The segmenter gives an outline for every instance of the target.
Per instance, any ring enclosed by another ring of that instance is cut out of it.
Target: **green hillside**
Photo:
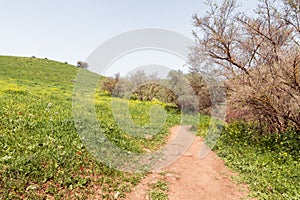
[[[75,125],[73,114],[73,94],[78,82],[78,68],[73,66],[45,59],[0,56],[0,199],[123,199],[141,179],[145,174],[131,174],[111,168],[100,162],[90,153],[82,142]],[[225,124],[225,126],[219,138],[207,138],[206,142],[209,146],[212,141],[218,140],[213,148],[219,156],[223,158],[227,166],[240,174],[236,179],[240,182],[248,184],[252,195],[258,199],[299,199],[300,177],[299,163],[300,165],[299,131],[292,128],[281,134],[270,134],[262,135],[254,124],[238,123]],[[124,151],[140,153],[158,149],[164,143],[170,127],[182,123],[194,125],[193,129],[197,128],[198,135],[205,137],[209,126],[214,130],[219,129],[218,123],[214,124],[209,116],[200,115],[200,118],[189,115],[181,115],[169,107],[162,129],[152,137],[136,137],[132,135],[132,129],[122,129],[120,125],[131,126],[127,119],[131,119],[135,124],[146,128],[142,134],[153,133],[159,125],[149,126],[150,122],[160,123],[161,115],[152,109],[157,105],[167,108],[165,103],[157,101],[140,101],[112,98],[99,89],[101,80],[106,79],[99,76],[100,82],[96,86],[95,94],[92,99],[95,108],[98,122],[107,139]],[[98,79],[98,75],[88,71],[82,71],[89,77]],[[124,117],[120,114],[127,104],[130,112]],[[118,103],[113,116],[112,100]],[[82,115],[89,115],[89,111],[82,110]],[[114,117],[120,119],[117,124]]]
[[[131,174],[115,170],[97,162],[95,158],[87,152],[79,137],[74,125],[72,114],[72,96],[78,68],[70,65],[44,59],[1,56],[0,61],[0,181],[0,196],[6,199],[44,199],[49,196],[58,199],[64,199],[69,198],[74,199],[91,198],[96,197],[106,199],[110,199],[117,195],[120,199],[125,196],[125,193],[130,191],[133,185],[137,184],[143,174]],[[116,125],[110,107],[112,98],[102,94],[100,90],[96,93],[95,106],[98,113],[98,119],[108,138],[121,148],[127,150],[135,152],[142,152],[146,149],[155,149],[164,143],[164,139],[168,132],[168,128],[180,122],[180,116],[174,112],[168,112],[165,125],[161,131],[151,139],[136,138],[123,131]],[[129,101],[131,118],[138,124],[143,125],[149,123],[149,109],[156,103],[148,102]]]

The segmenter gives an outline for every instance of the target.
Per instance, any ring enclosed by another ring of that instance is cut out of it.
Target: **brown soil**
[[[203,143],[203,139],[196,136],[192,144],[182,156],[170,165],[156,172],[154,172],[145,177],[137,187],[133,189],[133,192],[129,193],[126,198],[128,200],[144,200],[142,199],[150,200],[148,193],[152,189],[148,186],[160,180],[166,180],[169,184],[169,189],[168,196],[170,200],[199,200],[203,199],[205,200],[246,199],[247,193],[247,187],[244,185],[238,185],[232,181],[231,177],[237,175],[227,169],[223,162],[215,153],[211,151],[203,158],[199,159],[199,151]],[[171,134],[169,141],[174,139],[175,135],[181,127],[177,126],[171,129]]]

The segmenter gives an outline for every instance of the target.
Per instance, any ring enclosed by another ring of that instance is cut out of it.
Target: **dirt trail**
[[[163,169],[159,172],[152,173],[145,177],[137,187],[132,190],[134,191],[127,195],[126,200],[142,200],[144,199],[149,200],[148,191],[150,190],[149,185],[163,179],[169,182],[169,189],[168,196],[170,200],[219,200],[246,199],[247,193],[247,187],[244,185],[238,185],[233,182],[230,177],[235,175],[231,171],[226,168],[223,161],[213,152],[210,152],[204,159],[199,159],[199,151],[203,143],[203,139],[199,137],[196,137],[189,149],[178,159],[173,163]],[[180,126],[171,128],[171,135],[169,141],[173,139],[175,134],[179,131]]]

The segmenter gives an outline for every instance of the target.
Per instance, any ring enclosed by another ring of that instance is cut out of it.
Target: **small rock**
[[[145,200],[150,200],[150,195],[148,194],[145,195]]]
[[[114,195],[114,199],[118,199],[118,197],[120,194],[121,193],[117,191]]]
[[[148,185],[152,185],[157,183],[157,180],[152,180],[148,182]]]
[[[38,188],[38,186],[36,185],[31,185],[27,187],[26,190],[26,191],[31,190],[37,190]]]
[[[150,150],[146,148],[142,149],[147,153],[151,153],[151,150]]]
[[[189,153],[185,153],[184,156],[187,157],[193,157],[193,154]]]
[[[171,180],[175,181],[176,180],[180,179],[180,176],[179,176],[175,174],[167,173],[169,174],[164,175]]]
[[[146,141],[147,140],[151,140],[153,137],[153,135],[147,134],[145,136]]]

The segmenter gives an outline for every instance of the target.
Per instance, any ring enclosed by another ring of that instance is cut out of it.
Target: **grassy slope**
[[[92,197],[95,190],[100,194],[100,198],[109,199],[119,191],[119,199],[136,184],[142,176],[138,174],[128,174],[111,169],[97,162],[86,150],[79,138],[74,126],[72,115],[72,100],[73,84],[72,80],[76,79],[77,68],[69,65],[48,60],[28,58],[10,57],[0,56],[0,63],[0,197],[14,199],[27,198],[36,199],[51,196],[59,199]],[[239,172],[241,181],[249,183],[254,195],[260,199],[300,199],[300,180],[299,135],[290,133],[261,138],[256,137],[252,130],[243,125],[234,124],[228,126],[219,139],[215,148],[219,155],[224,158],[228,166]],[[179,115],[169,113],[165,127],[153,140],[135,139],[129,136],[117,127],[113,119],[110,108],[111,99],[98,93],[96,97],[96,108],[98,112],[98,118],[107,131],[109,138],[123,148],[134,151],[139,152],[144,148],[154,149],[161,145],[168,127],[180,122]],[[134,121],[138,124],[146,124],[149,120],[149,116],[145,114],[154,103],[130,101],[131,114]],[[199,127],[199,134],[203,136],[210,120],[209,117],[202,117]],[[194,118],[187,122],[195,124]]]
[[[259,199],[284,199],[293,200],[300,199],[300,135],[298,130],[298,132],[292,129],[284,133],[260,136],[258,132],[249,124],[233,123],[226,126],[213,149],[223,158],[227,166],[240,174],[240,177],[235,177],[239,183],[247,183],[251,190],[251,195]],[[199,124],[199,135],[205,136],[205,129],[208,125],[208,121]]]
[[[111,169],[96,161],[85,149],[76,131],[72,117],[72,101],[73,83],[76,78],[78,68],[68,65],[48,60],[32,58],[9,57],[1,56],[0,61],[0,179],[0,196],[4,198],[19,199],[23,198],[42,199],[46,196],[51,196],[59,199],[72,198],[91,198],[96,190],[98,197],[110,199],[117,193],[119,198],[123,197],[141,178],[142,174],[129,174]],[[126,149],[139,152],[144,148],[154,149],[163,143],[168,127],[180,122],[179,115],[168,113],[167,122],[161,132],[151,140],[137,139],[130,137],[116,126],[110,110],[111,97],[96,94],[96,108],[99,113],[98,117],[103,126],[107,128],[107,134],[112,141]],[[149,116],[145,114],[154,103],[147,103],[130,101],[132,119],[143,125],[149,121]]]

